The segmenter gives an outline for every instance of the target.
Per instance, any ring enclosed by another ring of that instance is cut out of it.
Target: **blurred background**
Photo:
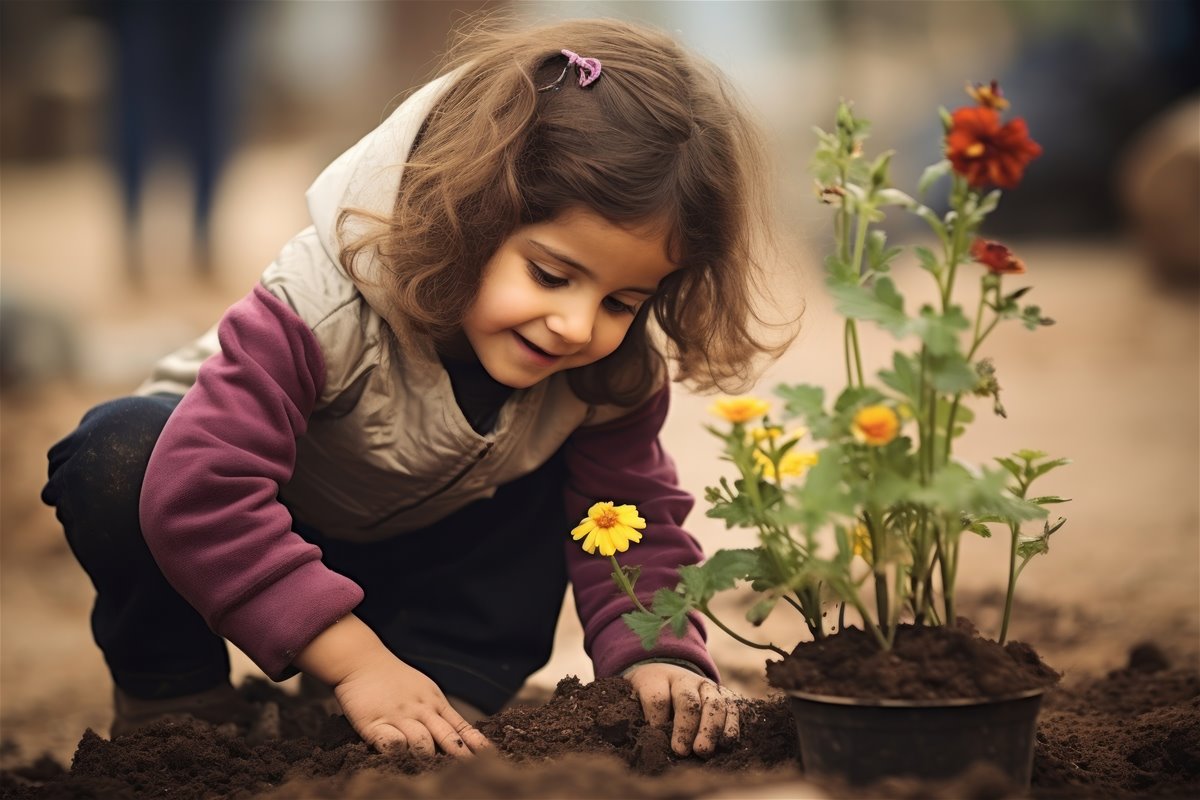
[[[872,152],[895,147],[894,181],[910,191],[922,169],[940,158],[938,108],[967,104],[963,84],[997,79],[1045,152],[987,225],[1027,262],[1035,298],[1058,325],[1035,333],[1002,329],[992,341],[1010,419],[979,419],[962,454],[980,461],[1028,445],[1076,460],[1053,492],[1074,498],[1051,555],[1027,571],[1020,592],[1029,612],[1018,624],[1058,668],[1081,673],[1119,666],[1125,647],[1143,639],[1159,641],[1174,657],[1195,660],[1200,646],[1200,86],[1198,20],[1192,4],[1179,0],[984,2],[334,2],[0,0],[0,758],[21,759],[47,750],[67,760],[84,726],[107,731],[109,681],[88,629],[90,584],[69,553],[51,511],[38,502],[48,446],[71,430],[87,407],[133,390],[156,359],[199,334],[250,287],[284,242],[308,223],[303,191],[326,164],[382,120],[405,93],[433,75],[448,32],[478,11],[500,10],[524,21],[612,15],[662,27],[727,71],[765,127],[774,155],[777,206],[795,254],[779,284],[799,283],[806,309],[801,337],[759,385],[765,395],[777,381],[839,384],[840,330],[820,286],[819,264],[829,237],[828,210],[815,202],[806,169],[817,125],[830,128],[837,101],[847,97],[873,124]],[[710,399],[678,391],[664,439],[679,461],[683,484],[697,495],[721,473],[717,443],[696,435]],[[966,556],[979,619],[988,620],[1004,578],[1003,543],[982,542]],[[555,660],[534,680],[544,686],[571,672],[591,677],[572,616],[565,615]],[[748,692],[763,692],[760,656],[721,649],[718,658],[729,679]],[[740,542],[697,509],[691,523],[707,550]],[[880,365],[893,343],[870,334],[866,346]],[[893,239],[922,232],[899,219],[888,223]]]

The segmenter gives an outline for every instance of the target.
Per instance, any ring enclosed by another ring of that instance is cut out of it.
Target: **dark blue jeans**
[[[557,456],[531,474],[499,488],[493,498],[473,503],[429,527],[366,545],[333,540],[295,519],[295,530],[321,548],[325,565],[359,583],[366,595],[356,612],[402,660],[430,676],[443,690],[493,714],[519,690],[527,676],[548,661],[566,582],[564,544],[569,528],[561,501],[564,470]],[[180,398],[163,395],[117,399],[88,411],[77,429],[49,450],[49,478],[41,498],[56,509],[72,551],[92,580],[97,593],[91,628],[117,686],[136,697],[165,698],[202,691],[228,680],[229,664],[225,643],[165,580],[144,541],[137,516],[140,490],[153,446]]]

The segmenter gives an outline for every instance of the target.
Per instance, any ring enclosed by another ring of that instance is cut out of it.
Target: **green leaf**
[[[843,390],[835,401],[834,410],[840,414],[850,410],[857,410],[858,407],[884,401],[886,397],[877,389],[870,386],[852,386]]]
[[[778,603],[779,597],[775,595],[769,595],[756,602],[746,613],[746,619],[755,626],[761,625],[770,614]]]
[[[759,562],[759,553],[758,549],[745,548],[741,549],[720,549],[700,565],[699,570],[703,573],[706,591],[710,596],[714,592],[733,588],[737,581],[746,579],[757,570]]]
[[[1063,503],[1070,502],[1070,498],[1064,498],[1056,496],[1039,496],[1041,497],[1029,498],[1029,502],[1039,505],[1059,504]]]
[[[948,174],[951,168],[951,162],[945,159],[927,167],[923,172],[918,182],[917,189],[918,196],[923,196],[930,186],[938,180]]]
[[[832,281],[827,282],[828,289],[835,299],[837,310],[842,314],[848,317],[876,322],[897,337],[903,336],[908,330],[909,320],[903,310],[903,299],[889,278],[881,276],[871,289],[854,285],[838,284]]]
[[[970,391],[975,388],[978,378],[976,372],[962,355],[958,353],[952,353],[947,355],[930,358],[930,364],[931,382],[938,391],[953,394]]]
[[[808,385],[781,385],[775,388],[775,393],[785,402],[785,411],[789,414],[801,417],[811,428],[815,427],[815,422],[826,416],[824,412],[824,389],[818,386]]]
[[[893,353],[893,367],[891,371],[883,370],[878,373],[882,382],[916,404],[920,402],[920,378],[915,359],[897,351]]]
[[[888,176],[889,168],[891,160],[896,151],[889,150],[880,154],[871,165],[869,172],[871,186],[873,190],[878,190],[888,185],[889,181]]]
[[[825,266],[828,276],[828,281],[840,284],[858,285],[859,275],[848,261],[842,259],[835,253],[827,256],[824,261]]]
[[[808,530],[817,530],[833,515],[850,516],[854,511],[854,501],[843,484],[842,475],[844,452],[839,445],[829,445],[818,453],[818,463],[807,472],[803,485],[793,491],[794,502],[788,503],[784,510],[788,512],[789,520],[799,523]]]
[[[940,314],[930,306],[923,306],[919,316],[912,324],[912,330],[923,340],[932,355],[947,355],[957,351],[959,342],[959,332],[967,329],[970,325],[959,306],[951,306],[944,314]]]
[[[976,210],[974,217],[978,220],[981,220],[996,209],[1000,200],[1002,193],[998,188],[989,193],[984,197]]]
[[[665,620],[654,614],[638,610],[622,614],[623,621],[639,638],[644,649],[651,650],[657,645],[660,634],[666,623]]]
[[[990,529],[985,523],[978,521],[970,523],[966,528],[983,538],[989,538],[993,535]]]
[[[1034,330],[1040,326],[1048,326],[1056,324],[1054,319],[1046,317],[1043,317],[1039,306],[1033,305],[1022,308],[1021,315],[1022,322],[1027,329]]]
[[[1005,457],[996,457],[995,460],[999,463],[1015,478],[1021,480],[1024,472],[1023,468],[1014,461],[1013,459]]]
[[[1038,465],[1034,467],[1032,477],[1036,478],[1046,474],[1051,471],[1059,467],[1071,464],[1071,460],[1067,458],[1058,458]]]
[[[886,234],[882,230],[874,229],[868,233],[866,252],[866,261],[870,270],[876,273],[882,273],[888,271],[891,262],[903,252],[903,248],[899,247],[886,248]]]
[[[940,274],[940,265],[937,258],[929,248],[922,246],[918,246],[913,249],[918,258],[919,264],[921,268],[935,275]]]
[[[944,107],[939,107],[938,112],[945,131],[949,132],[953,126],[953,120],[950,112]]]
[[[736,527],[753,527],[758,513],[748,498],[744,495],[738,494],[733,497],[732,501],[726,500],[719,501],[706,511],[706,517],[725,520],[727,530]]]
[[[1041,537],[1031,539],[1027,539],[1018,543],[1017,550],[1017,554],[1022,560],[1027,561],[1037,555],[1047,553],[1049,549],[1047,540]]]
[[[625,576],[631,589],[634,589],[641,573],[641,565],[619,565],[621,571]],[[619,591],[624,591],[624,587],[617,577],[616,573],[612,573],[610,576]]]
[[[688,595],[679,591],[667,588],[660,588],[654,594],[652,600],[652,608],[656,615],[663,618],[667,618],[678,614],[685,613],[693,607],[689,601]],[[680,568],[681,579],[684,569]]]
[[[952,514],[965,514],[973,518],[989,515],[994,515],[1013,522],[1044,518],[1047,512],[1041,507],[1013,496],[1006,486],[1008,478],[1004,472],[983,469],[981,477],[975,477],[959,464],[950,463],[944,466],[935,473],[930,485],[914,492],[914,500]]]
[[[916,203],[909,195],[895,188],[884,188],[875,193],[875,199],[876,205],[881,207],[890,206],[902,206],[909,209]]]

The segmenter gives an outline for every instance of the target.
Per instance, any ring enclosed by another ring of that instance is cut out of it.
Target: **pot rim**
[[[870,707],[909,708],[929,708],[978,706],[1027,699],[1043,695],[1051,687],[1039,687],[1001,695],[966,698],[924,699],[874,698],[860,698],[812,693],[801,690],[784,690],[789,697],[832,705]]]

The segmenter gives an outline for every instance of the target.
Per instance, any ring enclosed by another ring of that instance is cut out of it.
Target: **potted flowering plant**
[[[637,602],[625,620],[649,648],[664,629],[682,630],[688,614],[699,613],[740,642],[782,657],[768,664],[770,683],[792,693],[806,769],[862,782],[905,771],[929,778],[954,774],[979,757],[990,759],[1022,786],[1029,783],[1035,717],[1043,688],[1058,678],[1027,646],[1007,641],[1014,586],[1029,560],[1044,552],[1064,520],[1049,521],[1047,509],[1064,498],[1032,491],[1033,484],[1068,461],[1033,450],[1018,450],[976,467],[955,459],[953,446],[974,418],[971,400],[990,397],[991,412],[1004,416],[997,371],[983,346],[997,326],[1012,321],[1032,330],[1053,323],[1025,299],[1030,287],[1008,284],[1026,265],[1005,246],[978,235],[1004,190],[1016,188],[1028,163],[1041,153],[1022,119],[1001,120],[1008,103],[995,83],[967,88],[975,104],[942,113],[945,158],[924,171],[914,197],[890,185],[890,152],[869,159],[863,149],[869,125],[842,102],[833,132],[819,130],[814,165],[819,200],[832,207],[835,245],[826,260],[826,285],[844,319],[845,383],[834,396],[818,385],[778,385],[781,412],[755,397],[722,398],[712,408],[724,425],[710,426],[735,474],[706,489],[709,516],[757,532],[757,547],[719,550],[701,565],[681,567],[679,584],[643,600],[636,593],[637,567],[619,563],[614,555],[640,539],[636,508],[608,508],[617,546],[601,541],[601,553],[613,558],[615,582]],[[994,528],[1003,529],[1007,598],[996,641],[984,639],[958,615],[955,589],[963,536],[991,536]],[[792,649],[741,634],[712,613],[713,596],[746,581],[757,594],[745,617],[755,627],[781,607],[797,614],[809,636]],[[931,229],[933,247],[906,248],[891,246],[878,226],[887,209],[915,214]],[[878,324],[898,340],[889,364],[870,378],[860,346],[859,325]],[[890,275],[892,268],[924,270],[937,300],[911,310]],[[950,653],[970,654],[974,661],[949,667],[902,666],[911,652],[923,659]],[[940,214],[917,198],[948,176],[947,210]],[[574,532],[594,548],[606,528],[590,518]],[[968,308],[957,297],[967,279],[979,283],[979,298]],[[884,676],[879,686],[866,683],[861,664],[873,662]],[[844,713],[867,715],[866,720],[844,720]]]

